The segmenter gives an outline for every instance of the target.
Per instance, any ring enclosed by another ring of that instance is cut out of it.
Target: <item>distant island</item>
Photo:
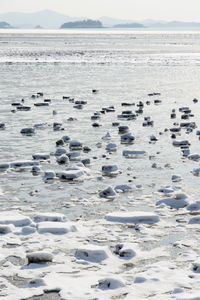
[[[142,24],[138,23],[127,23],[123,24],[117,24],[112,27],[116,28],[142,28],[146,27]]]
[[[103,28],[103,26],[101,22],[97,20],[95,20],[87,19],[87,20],[71,22],[69,22],[62,24],[60,28],[62,29],[69,28]]]
[[[0,29],[7,29],[12,28],[10,24],[6,22],[0,22]]]
[[[35,29],[43,29],[43,27],[39,25],[35,26]]]

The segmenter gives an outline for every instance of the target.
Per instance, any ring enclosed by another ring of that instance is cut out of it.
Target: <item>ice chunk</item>
[[[76,227],[75,226],[68,223],[60,222],[50,222],[46,221],[48,222],[42,222],[38,223],[37,229],[40,234],[48,233],[55,234],[65,234],[69,232],[73,232],[76,231]]]
[[[3,213],[0,213],[0,224],[13,224],[15,226],[26,226],[31,224],[31,220],[30,218],[20,214],[16,213],[13,212],[13,214],[5,212],[1,212]]]
[[[148,212],[135,211],[133,212],[116,212],[110,213],[105,216],[106,220],[109,221],[123,223],[133,223],[138,224],[136,223],[152,224],[156,223],[159,221],[159,217],[156,214]]]
[[[163,203],[172,208],[176,208],[177,209],[182,208],[190,204],[189,198],[188,198],[186,194],[182,193],[177,193],[173,196],[175,197],[172,197],[160,200],[155,204],[158,205],[159,205]]]
[[[67,220],[66,216],[60,213],[54,213],[49,212],[45,213],[39,213],[35,214],[33,218],[34,220],[34,222],[44,222],[48,221],[53,222],[66,222]]]
[[[36,165],[39,165],[39,163],[35,161],[16,161],[11,163],[10,164],[10,168],[13,169],[21,169],[28,168],[32,167]]]

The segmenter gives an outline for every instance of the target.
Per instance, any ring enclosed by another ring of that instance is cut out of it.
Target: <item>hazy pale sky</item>
[[[168,20],[175,20],[200,21],[200,0],[0,0],[0,13],[13,11],[28,12],[33,12],[45,9],[48,9],[57,11],[72,17],[82,17],[97,18],[101,16],[109,16],[123,19],[140,20],[148,18]]]

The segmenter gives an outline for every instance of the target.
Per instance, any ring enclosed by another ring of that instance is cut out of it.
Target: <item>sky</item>
[[[199,21],[200,23],[200,0],[0,0],[0,13],[11,12],[33,12],[46,9],[53,10],[67,15],[71,17],[80,17],[97,18],[102,16],[106,16],[123,19],[139,20],[150,19],[162,20]]]

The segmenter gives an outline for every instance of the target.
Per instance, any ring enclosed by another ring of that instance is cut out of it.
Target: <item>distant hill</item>
[[[127,23],[123,24],[119,24],[112,26],[115,28],[142,28],[146,27],[142,24],[138,23]]]
[[[131,20],[127,20],[114,18],[110,17],[103,16],[99,18],[99,19],[105,27],[112,27],[118,24],[132,23],[135,21]]]
[[[60,28],[62,29],[69,28],[102,28],[103,26],[101,22],[97,20],[97,21],[89,19],[87,20],[73,22],[69,22],[62,24]]]
[[[8,13],[0,14],[0,20],[3,20],[11,24],[15,27],[20,28],[35,28],[39,23],[41,27],[49,29],[55,29],[59,28],[64,22],[76,21],[81,19],[79,18],[72,18],[66,15],[58,13],[54,11],[48,10],[42,10],[42,11],[31,13],[10,12]]]
[[[10,24],[6,22],[0,22],[0,29],[7,29],[12,28]]]
[[[30,28],[35,28],[39,24],[42,28],[51,29],[56,29],[60,28],[62,24],[66,23],[82,21],[87,19],[87,16],[81,17],[71,17],[67,15],[50,10],[37,11],[39,12],[29,13],[11,12],[0,14],[0,20],[2,20],[6,23],[11,24],[12,27],[17,28],[22,28],[26,29]],[[103,27],[112,27],[120,24],[120,28],[127,28],[127,24],[132,24],[137,23],[142,25],[146,28],[158,28],[162,29],[173,28],[182,28],[186,29],[193,28],[200,28],[200,23],[196,22],[186,22],[176,21],[170,22],[155,20],[148,19],[141,21],[119,19],[105,16],[98,18]],[[9,27],[3,27],[6,28],[11,28]],[[5,24],[1,26],[6,26]],[[77,28],[76,26],[72,28]],[[136,28],[135,26],[131,28]]]
[[[171,22],[156,22],[151,24],[151,27],[166,28],[196,28],[200,27],[200,23],[198,22],[185,22],[177,21],[173,21]]]

